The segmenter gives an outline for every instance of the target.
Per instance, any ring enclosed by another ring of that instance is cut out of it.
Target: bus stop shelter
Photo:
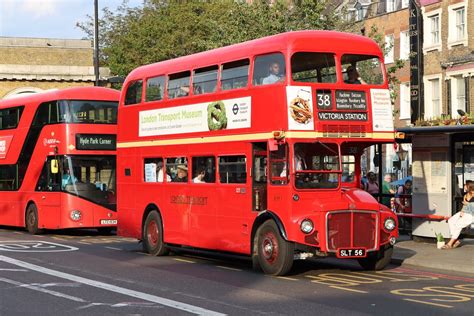
[[[447,126],[405,127],[397,130],[401,142],[411,142],[413,162],[412,169],[413,182],[412,211],[413,215],[412,230],[413,236],[424,237],[435,237],[437,233],[442,233],[445,238],[450,236],[447,221],[438,219],[444,217],[449,218],[462,208],[463,187],[467,180],[474,180],[474,125],[452,125]]]

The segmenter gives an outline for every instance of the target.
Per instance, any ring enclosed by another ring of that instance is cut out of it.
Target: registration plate
[[[100,224],[103,225],[117,225],[117,220],[110,220],[102,219],[101,221],[100,219]]]
[[[343,248],[339,248],[341,249],[337,249],[337,257],[342,258],[357,258],[366,257],[366,249],[362,248],[349,248],[351,249]]]

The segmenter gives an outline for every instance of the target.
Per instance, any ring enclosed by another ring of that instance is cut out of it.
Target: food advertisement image
[[[288,126],[290,130],[314,130],[314,115],[312,107],[312,99],[311,88],[309,87],[288,86],[287,89],[288,115]]]

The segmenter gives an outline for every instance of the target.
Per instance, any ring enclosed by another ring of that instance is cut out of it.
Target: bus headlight
[[[77,210],[72,210],[70,214],[70,218],[74,221],[79,221],[82,217],[82,215],[81,211]]]
[[[384,226],[387,231],[391,231],[395,229],[396,225],[395,220],[393,218],[389,217],[390,218],[385,219],[384,224]]]
[[[313,222],[309,219],[304,219],[301,223],[300,228],[303,233],[308,234],[312,232],[314,228]]]

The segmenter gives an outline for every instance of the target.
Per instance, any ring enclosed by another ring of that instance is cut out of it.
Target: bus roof
[[[114,101],[118,101],[120,96],[120,91],[108,88],[100,87],[94,87],[79,87],[55,90],[26,95],[4,100],[0,100],[0,108],[6,108],[21,105],[28,103],[39,103],[56,100],[93,100]]]
[[[127,77],[127,81],[134,80],[147,77],[151,75],[159,75],[159,72],[177,72],[192,69],[196,67],[203,67],[212,65],[223,62],[228,62],[256,55],[280,51],[292,50],[324,52],[339,52],[359,54],[368,54],[382,57],[381,50],[376,42],[369,38],[359,35],[334,31],[312,30],[306,31],[300,31],[288,32],[236,44],[194,54],[164,61],[139,67],[132,71]]]

